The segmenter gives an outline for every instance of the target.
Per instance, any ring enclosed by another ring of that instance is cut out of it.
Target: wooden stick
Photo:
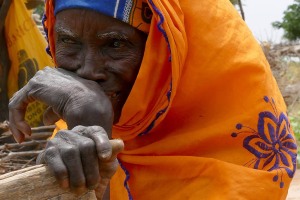
[[[0,159],[0,164],[3,163],[4,163],[12,159],[12,158],[24,156],[38,156],[38,154],[39,154],[44,150],[39,150],[35,151],[31,151],[17,152],[11,152],[6,155],[4,155],[6,156]]]
[[[34,140],[32,141],[24,142],[20,144],[18,143],[11,143],[7,144],[7,143],[3,145],[0,145],[0,150],[5,150],[18,149],[22,147],[29,146],[37,145],[42,144],[44,144],[48,141],[44,140],[37,140],[39,141]]]
[[[96,200],[96,197],[94,191],[86,191],[83,195],[77,196],[69,191],[62,190],[59,186],[55,179],[49,171],[44,165],[39,165],[8,173],[0,176],[0,199],[10,200],[21,199],[29,199],[34,200],[51,199],[72,200],[76,199],[85,200]]]

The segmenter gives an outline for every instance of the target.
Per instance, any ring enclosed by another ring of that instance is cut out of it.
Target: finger
[[[75,145],[66,144],[64,147],[60,148],[60,152],[62,159],[66,166],[68,171],[70,188],[73,192],[79,194],[83,193],[86,189],[86,182],[82,166],[82,164],[79,151],[76,147]]]
[[[95,142],[97,152],[98,156],[99,159],[104,161],[109,160],[112,154],[112,147],[107,135],[105,131],[102,127],[98,126],[91,126],[87,127],[81,126],[77,126],[72,129],[72,130],[76,132],[78,132],[91,139]]]
[[[60,118],[59,115],[55,112],[54,111],[52,107],[48,107],[45,111],[43,115],[43,121],[44,125],[52,125],[56,123]]]
[[[99,185],[96,189],[96,196],[102,198],[109,184],[111,178],[115,173],[117,169],[118,165],[118,163],[117,159],[112,160],[114,161],[104,162],[100,162],[99,160],[100,179],[100,181]]]
[[[124,144],[122,140],[118,139],[114,139],[116,140],[110,140],[110,141],[112,145],[112,150],[113,152],[111,158],[107,161],[99,161],[99,165],[101,180],[102,182],[102,179],[110,179],[114,174],[115,173],[118,166],[117,154],[121,152],[124,148]]]
[[[37,165],[42,164],[46,164],[45,157],[45,150],[40,153],[38,155],[36,159],[36,163]]]
[[[110,159],[108,160],[111,161],[112,161],[116,159],[118,154],[122,151],[124,150],[124,142],[120,139],[113,139],[115,140],[110,140],[110,142],[112,146],[112,155]]]
[[[90,189],[94,189],[98,186],[100,179],[98,163],[98,159],[94,141],[90,138],[84,137],[81,136],[81,142],[78,144],[81,156],[82,163],[83,169],[85,175],[86,183],[86,187]],[[74,134],[72,135],[77,135],[75,134]]]
[[[94,147],[93,142],[92,140],[88,138],[89,140],[80,143],[80,149],[82,162],[85,175],[87,188],[91,189],[95,189],[98,186],[99,182],[103,185],[101,188],[105,189],[105,187],[115,172],[117,163],[113,163],[117,161],[116,160],[117,154],[124,150],[124,143],[123,141],[118,139],[114,140],[109,140],[112,145],[112,155],[108,162],[110,162],[106,165],[104,165],[101,167],[109,170],[105,170],[105,175],[102,175],[101,180],[100,177],[99,171],[103,170],[98,168],[98,162],[95,164],[90,164],[95,162],[94,161],[98,159],[96,155],[96,151]]]
[[[33,100],[27,97],[25,89],[22,88],[21,90],[14,95],[11,99],[9,103],[9,120],[11,129],[14,136],[16,136],[16,140],[19,142],[21,138],[25,138],[23,134],[27,135],[31,135],[31,129],[27,122],[25,120],[25,114],[27,106],[27,105]]]
[[[79,149],[78,149],[76,140],[74,137],[75,133],[70,133],[70,131],[62,130],[64,131],[59,131],[56,135],[54,139],[57,140],[55,145],[58,147],[61,158],[67,169],[69,177],[69,181],[70,189],[75,193],[80,194],[86,190],[86,181],[85,177]]]
[[[109,183],[109,179],[104,179],[106,180],[101,180],[100,184],[98,186],[95,190],[95,194],[97,199],[103,199],[105,193],[108,188]]]
[[[62,159],[59,151],[55,146],[50,147],[46,148],[45,152],[41,155],[40,160],[41,162],[45,162],[48,166],[50,170],[54,175],[60,186],[64,189],[68,189],[69,187],[69,176],[67,168]],[[52,143],[52,141],[50,141],[47,143]]]
[[[98,158],[95,146],[95,144],[93,140],[80,134],[76,134],[75,132],[67,131],[59,131],[55,137],[64,141],[65,142],[60,144],[60,148],[64,149],[69,145],[68,149],[61,151],[62,156],[64,161],[66,165],[69,170],[70,176],[70,184],[74,191],[78,193],[82,192],[87,188],[91,189],[95,189],[99,183],[100,177],[98,163]],[[78,177],[74,177],[70,174],[73,174],[76,173]],[[70,157],[74,159],[70,161]],[[71,179],[74,178],[74,181]]]
[[[107,187],[109,184],[111,178],[115,173],[117,169],[118,165],[118,162],[116,158],[118,153],[119,153],[124,150],[124,145],[123,141],[119,139],[114,139],[116,140],[110,140],[110,142],[112,146],[112,155],[110,159],[106,162],[99,162],[100,177],[101,177],[99,185],[96,189],[95,191],[97,198],[101,199],[107,189]]]
[[[16,142],[21,143],[24,141],[25,137],[26,136],[22,133],[15,127],[11,124],[9,125],[10,131],[11,131],[14,138]]]

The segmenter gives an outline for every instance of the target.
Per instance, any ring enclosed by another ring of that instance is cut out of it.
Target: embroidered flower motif
[[[296,168],[297,147],[295,139],[291,133],[291,129],[289,121],[287,117],[283,112],[279,113],[276,108],[274,100],[271,97],[271,101],[268,97],[264,97],[265,102],[270,104],[272,107],[273,113],[269,111],[261,112],[258,119],[257,130],[239,123],[236,125],[236,129],[241,131],[230,134],[233,137],[238,137],[239,134],[244,133],[250,134],[244,138],[243,147],[247,149],[251,153],[256,157],[244,165],[257,169],[261,169],[269,171],[273,171],[276,170],[277,174],[273,177],[273,181],[276,182],[278,181],[280,175],[280,188],[284,188],[284,183],[282,179],[284,175],[283,169],[290,178],[293,178]]]

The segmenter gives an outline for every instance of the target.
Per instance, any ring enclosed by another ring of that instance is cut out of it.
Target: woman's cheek
[[[78,63],[77,54],[73,52],[71,52],[67,49],[63,48],[60,48],[56,50],[56,63],[58,67],[63,68],[67,70],[73,71],[76,70],[77,66],[81,65]]]

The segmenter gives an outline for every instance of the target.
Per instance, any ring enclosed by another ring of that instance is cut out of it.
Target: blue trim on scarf
[[[126,177],[124,181],[124,186],[128,193],[128,198],[129,200],[133,200],[132,193],[131,195],[130,189],[128,183],[128,182],[130,178],[130,174],[129,172],[121,162],[118,158],[118,160],[119,164],[122,169],[124,172],[126,176]]]
[[[113,17],[115,12],[115,9],[117,2],[112,0],[100,0],[102,1],[96,0],[88,0],[90,1],[82,0],[55,0],[55,2],[54,15],[63,10],[73,8],[83,8],[93,10],[106,15]]]
[[[149,126],[146,128],[147,129],[138,135],[141,136],[148,134],[151,131],[159,117],[166,112],[167,108],[169,107],[171,95],[172,93],[172,80],[170,84],[170,89],[167,93],[166,95],[168,100],[168,105],[163,109],[159,111],[156,115],[156,116]]]
[[[44,31],[46,36],[47,44],[48,44],[45,50],[46,50],[47,54],[51,56],[52,58],[52,55],[50,49],[49,41],[48,36],[48,30],[45,26],[45,22],[47,19],[47,17],[45,13],[44,12],[42,19],[42,23]]]
[[[169,42],[167,35],[167,34],[162,26],[165,20],[163,15],[161,11],[155,6],[152,0],[149,0],[149,4],[150,3],[152,7],[159,16],[160,17],[160,21],[158,22],[157,26],[159,30],[163,35],[167,43],[168,47],[168,48],[170,52],[169,62],[171,62],[171,50]],[[157,113],[155,118],[151,123],[143,132],[138,135],[141,136],[142,136],[150,132],[154,126],[156,121],[157,121],[160,116],[165,113],[168,107],[169,107],[171,95],[172,93],[172,81],[171,79],[170,86],[170,90],[168,91],[166,95],[168,100],[168,105]]]
[[[162,24],[163,24],[165,20],[163,15],[161,11],[155,6],[152,0],[149,0],[149,4],[150,3],[152,7],[159,16],[160,17],[160,21],[158,22],[157,26],[159,30],[163,35],[168,45],[168,48],[171,52],[169,41],[166,33],[162,26]]]

